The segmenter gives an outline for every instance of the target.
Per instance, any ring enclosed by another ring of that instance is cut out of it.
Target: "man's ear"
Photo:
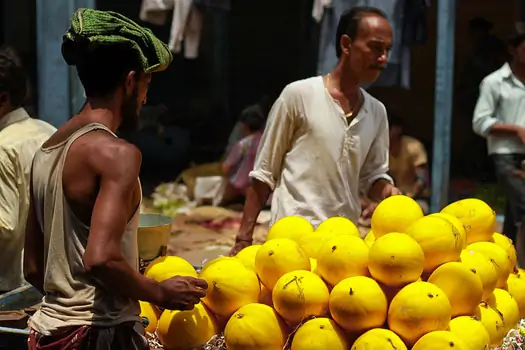
[[[347,35],[345,34],[341,36],[339,46],[340,44],[341,49],[343,54],[348,54],[350,49],[353,42],[351,38]]]
[[[134,90],[136,86],[138,77],[136,71],[131,71],[127,74],[125,84],[125,90],[126,94],[131,94]]]

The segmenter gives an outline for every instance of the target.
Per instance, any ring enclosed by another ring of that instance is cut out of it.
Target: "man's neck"
[[[330,80],[335,88],[337,88],[345,97],[350,98],[355,96],[359,91],[360,86],[359,81],[353,71],[343,69],[343,62],[339,62],[339,63],[330,74]]]
[[[116,132],[119,127],[121,123],[122,119],[120,112],[120,108],[117,108],[114,103],[108,103],[107,101],[92,99],[88,99],[83,109],[80,111],[79,115],[85,118],[91,122],[95,122],[103,125],[109,128],[112,132]]]
[[[513,73],[520,81],[525,81],[525,65],[521,64],[517,62],[511,62],[510,66]]]

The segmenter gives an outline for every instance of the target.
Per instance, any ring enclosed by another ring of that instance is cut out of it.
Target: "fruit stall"
[[[380,203],[372,217],[371,230],[363,237],[353,223],[342,217],[329,218],[315,230],[306,219],[298,217],[284,217],[271,227],[265,242],[245,248],[236,257],[219,257],[207,262],[199,272],[188,261],[176,256],[160,257],[149,264],[144,274],[159,281],[174,275],[198,276],[209,283],[208,295],[191,311],[160,311],[150,304],[141,302],[143,317],[149,321],[147,330],[153,347],[169,349],[289,349],[293,350],[342,349],[362,350],[419,349],[522,349],[525,311],[525,272],[516,268],[516,251],[511,241],[495,231],[496,215],[489,205],[479,199],[464,199],[450,204],[440,212],[425,216],[416,202],[406,196],[394,196]]]
[[[161,281],[176,275],[198,277],[207,281],[209,287],[206,296],[190,311],[159,310],[156,306],[140,301],[141,314],[152,349],[181,350],[198,349],[213,350],[236,349],[301,350],[378,350],[393,349],[432,350],[523,349],[525,326],[525,271],[516,268],[516,251],[511,241],[495,231],[496,215],[489,205],[479,199],[464,199],[450,204],[440,212],[424,216],[419,206],[410,197],[394,196],[380,203],[373,215],[369,232],[364,236],[351,221],[341,217],[329,218],[315,229],[307,220],[299,217],[283,217],[271,227],[265,241],[246,248],[233,257],[220,256],[197,267],[181,257],[173,255],[161,256],[143,264],[145,276]],[[140,232],[159,237],[145,249],[141,250],[142,257],[152,257],[164,253],[169,229],[169,219],[150,217],[149,224],[143,224]],[[15,329],[11,337],[24,337],[25,329]],[[0,349],[3,340],[0,328]]]

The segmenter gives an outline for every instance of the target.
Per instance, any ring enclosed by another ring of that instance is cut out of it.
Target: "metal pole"
[[[37,63],[38,77],[38,117],[58,127],[67,122],[72,114],[76,113],[76,108],[83,103],[83,91],[78,80],[71,77],[72,72],[63,59],[61,53],[62,38],[68,28],[71,15],[78,7],[94,7],[94,0],[55,0],[51,6],[47,0],[36,0],[37,53],[38,57]]]
[[[432,187],[431,212],[439,211],[447,202],[448,197],[450,161],[452,109],[453,97],[453,80],[454,60],[456,0],[438,0],[437,17],[437,39],[435,93],[434,130],[434,140],[432,170]]]

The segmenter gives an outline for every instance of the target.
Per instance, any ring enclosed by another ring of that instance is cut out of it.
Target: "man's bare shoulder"
[[[96,131],[85,135],[75,142],[74,149],[71,150],[74,155],[84,158],[88,165],[98,174],[111,176],[137,176],[140,169],[142,159],[140,150],[134,145],[122,139],[113,136],[103,131]]]

